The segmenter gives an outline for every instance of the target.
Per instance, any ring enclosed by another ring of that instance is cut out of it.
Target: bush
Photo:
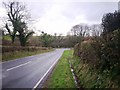
[[[99,73],[103,73],[109,76],[110,78],[111,76],[111,80],[116,82],[119,86],[120,84],[120,80],[119,82],[120,78],[120,29],[116,30],[114,30],[114,31],[103,36],[98,37],[94,38],[95,39],[90,42],[85,41],[80,44],[80,47],[78,47],[78,43],[75,47],[74,50],[74,55],[79,56],[83,62],[88,64],[94,68],[95,69],[97,69],[101,72]],[[77,54],[80,53],[79,55]]]
[[[92,46],[92,40],[91,42],[85,41],[81,43],[81,50],[80,48],[81,52],[80,57],[83,61],[83,62],[87,63],[91,63],[89,64],[95,67],[99,64],[96,63],[98,63],[98,59],[95,51],[93,47]]]
[[[80,44],[78,42],[74,47],[74,56],[79,56],[80,54],[80,49],[79,51],[80,47]]]
[[[83,88],[103,88],[101,89],[106,88],[119,88],[120,86],[119,86],[114,82],[111,80],[111,77],[108,77],[107,74],[101,73],[99,73],[99,70],[95,69],[97,70],[93,69],[93,67],[88,64],[83,62],[84,61],[79,58],[73,57],[71,58],[70,59],[72,66],[72,67],[74,70],[75,75],[77,79],[78,85]]]
[[[102,54],[101,52],[101,69],[104,70],[109,70],[109,71],[112,76],[112,78],[113,80],[118,79],[120,80],[120,30],[119,28],[118,30],[116,30],[111,33],[105,34],[107,35],[103,36],[103,41],[102,42],[103,44],[101,50]],[[120,81],[118,82],[120,85]]]
[[[113,13],[108,13],[103,16],[102,21],[103,30],[103,34],[108,34],[106,33],[112,32],[117,29],[120,29],[120,12],[116,11]]]

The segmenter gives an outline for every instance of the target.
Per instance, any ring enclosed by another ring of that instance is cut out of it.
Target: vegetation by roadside
[[[0,50],[2,47],[2,53],[12,52],[19,51],[28,51],[32,52],[42,50],[44,50],[53,49],[49,47],[47,48],[48,47],[43,47],[29,46],[24,47],[18,46],[2,46],[1,48],[0,46]]]
[[[73,78],[72,73],[71,73],[69,64],[68,60],[71,55],[72,55],[72,51],[71,50],[68,50],[64,51],[64,52],[61,58],[58,62],[53,72],[48,80],[47,79],[45,86],[44,84],[44,88],[76,88]]]
[[[47,50],[42,50],[28,51],[21,51],[7,52],[2,54],[2,61],[6,61],[18,58],[20,58],[33,55],[38,54],[44,53],[47,52],[53,51],[53,49],[45,49]]]
[[[103,30],[99,36],[99,34],[87,40],[84,39],[85,36],[81,38],[83,38],[79,43],[75,45],[74,50],[74,56],[76,56],[80,58],[79,60],[73,62],[78,62],[75,64],[73,64],[73,66],[75,70],[75,72],[81,83],[84,87],[90,87],[97,88],[95,87],[104,88],[120,88],[120,12],[115,11],[114,13],[108,13],[103,16],[101,25],[102,23]],[[91,83],[89,85],[89,82],[93,82]]]
[[[99,71],[99,70],[94,69],[93,67],[86,63],[85,63],[81,60],[79,59],[81,58],[75,57],[71,57],[70,62],[71,60],[72,66],[72,67],[74,70],[75,76],[76,74],[77,81],[79,86],[82,86],[82,88],[117,88],[119,87],[116,83],[112,81],[110,75],[108,78],[108,75]]]

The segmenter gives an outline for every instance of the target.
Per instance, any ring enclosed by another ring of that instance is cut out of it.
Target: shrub
[[[80,47],[78,47],[78,44],[76,45],[74,49],[74,53],[75,55],[80,57],[83,62],[88,64],[94,68],[99,70],[101,74],[102,73],[107,74],[110,78],[111,76],[111,80],[116,82],[116,83],[120,85],[120,80],[119,82],[120,78],[120,29],[116,30],[114,30],[114,31],[103,36],[98,37],[94,38],[95,39],[90,42],[85,41],[80,44]],[[79,55],[77,54],[80,53]]]
[[[92,42],[89,42],[85,41],[81,43],[81,50],[80,48],[81,52],[80,57],[83,61],[83,62],[87,63],[91,63],[89,64],[96,67],[96,66],[98,62],[98,59],[95,51],[93,47],[92,46]]]

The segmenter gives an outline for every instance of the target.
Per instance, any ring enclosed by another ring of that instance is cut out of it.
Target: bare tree
[[[77,42],[79,42],[75,45],[74,50],[75,50],[74,55],[75,55],[79,56],[81,51],[80,50],[81,44],[84,39],[85,36],[89,36],[90,28],[87,24],[80,24],[76,25],[73,27],[71,31],[74,33],[74,36],[78,36],[79,37],[74,39],[78,39]]]
[[[100,35],[102,32],[102,26],[99,24],[94,24],[91,26],[92,36],[100,36]]]
[[[88,25],[84,24],[80,24],[73,26],[73,28],[71,30],[72,33],[73,31],[74,36],[80,36],[78,37],[82,38],[87,35],[89,34],[89,30],[90,30]]]
[[[28,14],[25,6],[26,5],[21,4],[23,3],[13,1],[13,2],[8,1],[10,2],[6,3],[5,2],[3,3],[7,11],[7,14],[8,18],[5,24],[5,28],[6,28],[8,32],[11,37],[12,41],[13,44],[15,40],[15,37],[18,36],[19,40],[20,40],[21,46],[25,46],[25,42],[27,41],[29,35],[30,37],[30,35],[34,33],[32,32],[26,33],[28,32],[27,29],[27,21],[29,17],[29,12]],[[17,35],[17,33],[18,31],[19,35]],[[23,43],[24,40],[24,45]]]

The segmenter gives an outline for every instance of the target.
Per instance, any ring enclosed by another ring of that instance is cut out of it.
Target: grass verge
[[[21,51],[7,52],[2,54],[2,62],[11,60],[24,57],[29,56],[30,56],[43,53],[53,51],[53,49],[47,49],[49,50],[44,50],[30,51]]]
[[[62,56],[58,62],[51,75],[47,81],[46,82],[44,86],[44,88],[76,88],[75,85],[72,74],[70,70],[70,68],[68,60],[71,55],[72,55],[72,51],[71,50],[68,50],[64,51],[64,52]]]

